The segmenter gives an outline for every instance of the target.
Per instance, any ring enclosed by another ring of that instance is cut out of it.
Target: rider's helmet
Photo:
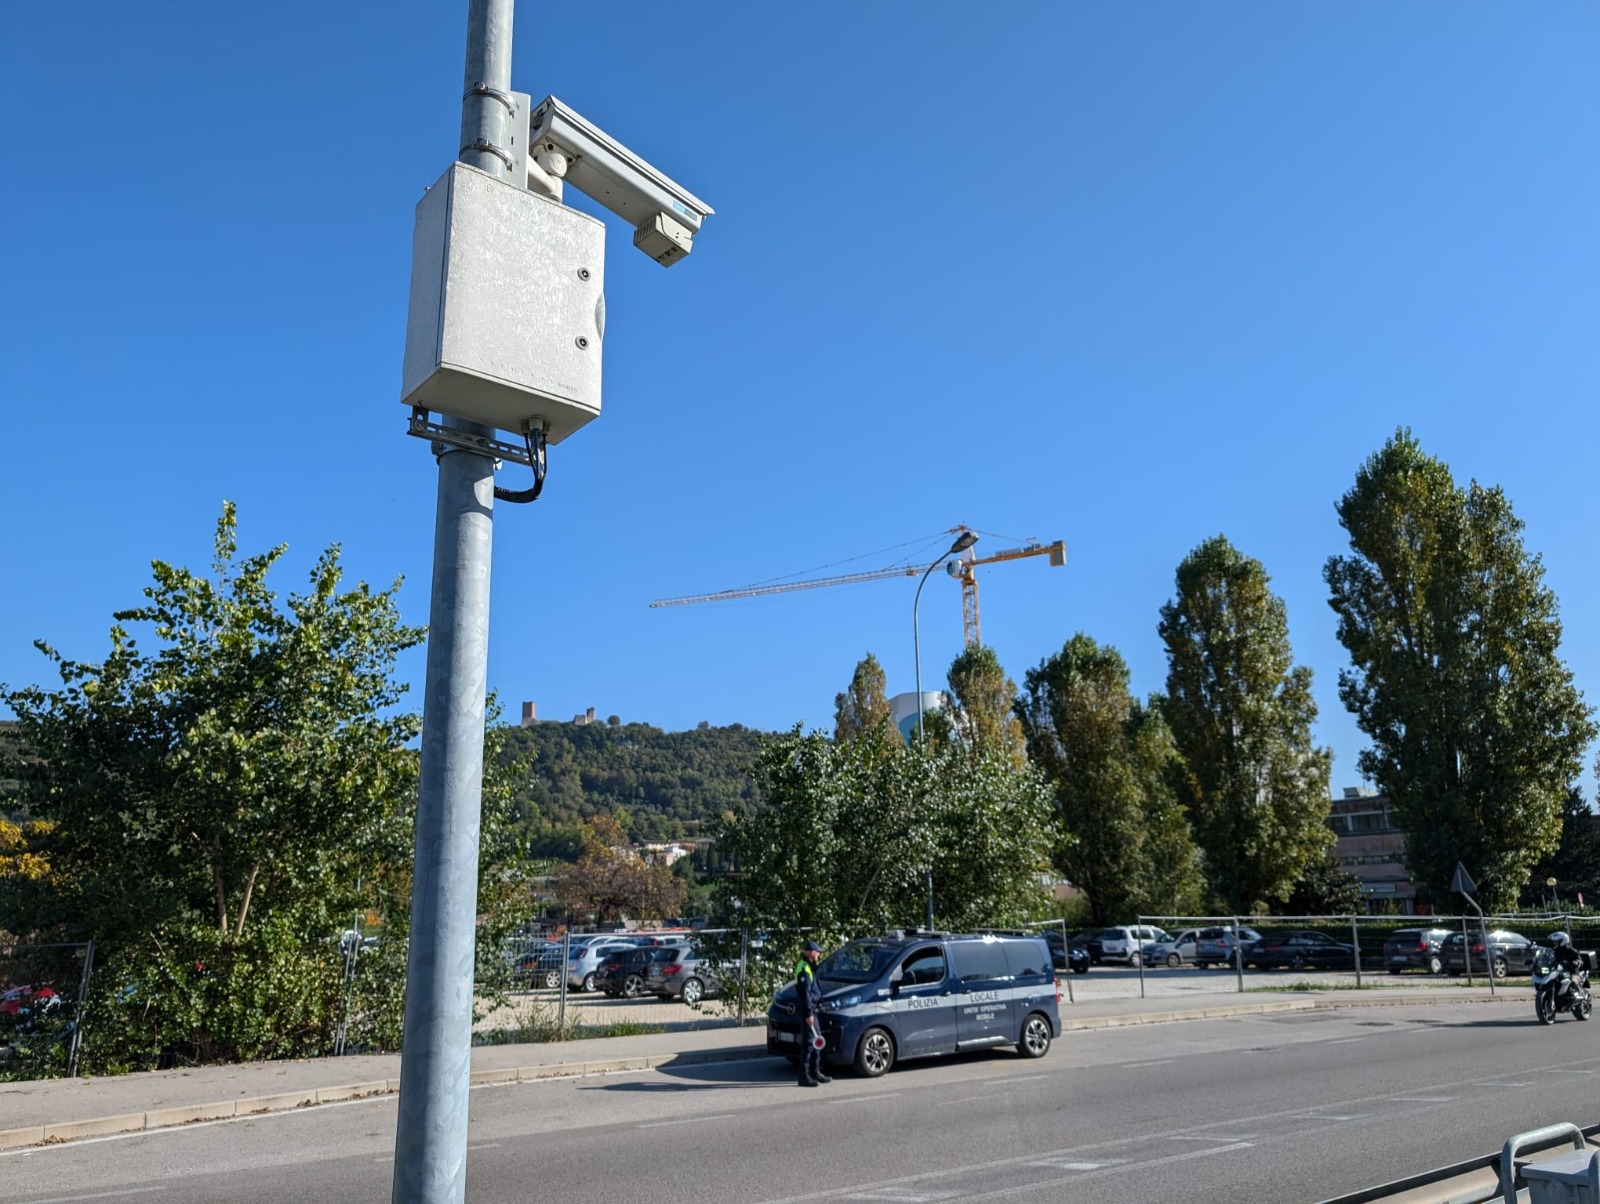
[[[1549,939],[1556,948],[1564,947],[1570,944],[1570,936],[1564,931],[1556,931],[1551,934]]]

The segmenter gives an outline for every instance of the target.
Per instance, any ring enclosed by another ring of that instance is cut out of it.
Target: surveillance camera
[[[518,168],[527,174],[517,182],[559,199],[563,179],[626,221],[635,228],[634,244],[666,267],[687,255],[705,217],[715,212],[710,207],[618,143],[552,96],[544,99],[529,113],[527,137],[519,142]]]

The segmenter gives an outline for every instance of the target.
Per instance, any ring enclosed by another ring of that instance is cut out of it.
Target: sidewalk
[[[395,1092],[399,1088],[400,1054],[263,1062],[105,1077],[0,1083],[0,1149],[304,1107],[340,1100]],[[485,1046],[472,1049],[473,1085],[610,1073],[768,1057],[762,1025],[750,1025],[543,1044]],[[1091,1029],[1317,1009],[1447,1003],[1526,1003],[1526,992],[1418,989],[1227,993],[1202,999],[1105,999],[1061,1004],[1064,1034]]]

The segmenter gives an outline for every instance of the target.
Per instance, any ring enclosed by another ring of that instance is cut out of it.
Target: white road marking
[[[876,1093],[869,1095],[836,1098],[826,1101],[835,1104],[844,1104],[868,1102],[874,1102],[881,1099],[897,1097],[902,1093],[896,1092],[885,1092],[880,1094]]]
[[[1358,1042],[1366,1039],[1360,1035],[1356,1037],[1352,1037],[1328,1041],[1326,1044],[1333,1045]]]
[[[875,1200],[904,1202],[904,1204],[924,1204],[928,1202],[952,1198],[956,1193],[948,1191],[929,1191],[889,1187],[877,1190],[850,1194],[842,1198],[854,1200]]]
[[[1161,1059],[1156,1060],[1123,1064],[1123,1069],[1142,1068],[1169,1064],[1176,1059]]]
[[[640,1124],[636,1127],[643,1129],[701,1123],[724,1119],[731,1119],[734,1114],[721,1114],[717,1115],[682,1118],[673,1120]]]
[[[956,1106],[980,1101],[1001,1099],[1005,1098],[1004,1093],[993,1094],[965,1097],[953,1100],[940,1101],[934,1106]]]
[[[1054,1076],[1044,1074],[1033,1074],[1035,1075],[1019,1076],[1009,1078],[1005,1081],[1009,1083],[1045,1080]]]
[[[1412,1097],[1389,1097],[1391,1102],[1421,1103],[1434,1103],[1455,1102],[1459,1097],[1448,1096],[1416,1096]]]
[[[1119,1173],[1119,1167],[1109,1165],[1100,1170],[1087,1172],[1071,1178],[1019,1185],[986,1193],[963,1197],[970,1201],[995,1199],[1036,1192],[1055,1186],[1065,1186],[1078,1183],[1085,1179]],[[1247,1142],[1239,1142],[1193,1152],[1126,1164],[1130,1167],[1144,1167],[1168,1164],[1237,1151],[1252,1146]]]
[[[106,1199],[138,1194],[145,1194],[165,1190],[160,1187],[142,1187],[138,1188],[124,1189],[64,1197],[53,1197],[26,1202],[26,1204],[70,1204],[70,1202]]]
[[[469,1152],[486,1149],[499,1148],[501,1143],[495,1142],[485,1142],[483,1143],[471,1144],[467,1147]]]
[[[1336,1114],[1314,1113],[1305,1113],[1304,1116],[1308,1119],[1340,1121],[1346,1121],[1368,1119],[1370,1114]]]
[[[1225,1143],[1236,1142],[1243,1142],[1249,1139],[1259,1137],[1255,1132],[1236,1135],[1224,1135],[1218,1134],[1185,1136],[1181,1135],[1169,1136],[1165,1140],[1196,1142],[1221,1142]]]
[[[1563,1068],[1556,1068],[1550,1073],[1561,1074],[1568,1074],[1591,1075],[1598,1072],[1593,1069]]]
[[[1496,1087],[1519,1088],[1532,1086],[1536,1083],[1529,1081],[1475,1081],[1470,1085],[1481,1087]]]
[[[1045,1159],[1030,1163],[1029,1165],[1045,1167],[1062,1170],[1087,1171],[1102,1169],[1106,1167],[1125,1164],[1130,1160],[1123,1159],[1110,1159],[1099,1161],[1080,1161],[1064,1159]]]

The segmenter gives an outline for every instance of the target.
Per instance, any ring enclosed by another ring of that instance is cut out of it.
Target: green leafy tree
[[[239,937],[264,900],[269,908],[309,897],[369,838],[369,817],[388,808],[413,781],[412,755],[403,746],[417,731],[416,718],[395,711],[404,689],[392,676],[398,654],[422,641],[422,630],[401,625],[391,590],[342,589],[338,548],[323,553],[311,573],[310,589],[279,606],[265,579],[285,548],[236,561],[235,510],[228,503],[217,526],[212,578],[157,561],[146,605],[115,615],[110,654],[98,664],[73,661],[40,643],[63,682],[59,690],[30,687],[0,693],[18,717],[18,739],[33,759],[24,769],[23,794],[32,814],[56,823],[47,846],[56,888],[32,915],[7,917],[27,931],[76,939],[87,933],[110,946],[180,917],[208,914],[219,933]],[[149,625],[161,647],[149,655],[135,641],[130,624]]]
[[[1264,902],[1285,900],[1308,865],[1321,855],[1334,838],[1328,825],[1330,753],[1314,745],[1312,729],[1317,715],[1310,668],[1293,664],[1285,606],[1271,590],[1265,567],[1218,536],[1204,541],[1182,561],[1176,573],[1176,597],[1162,607],[1159,630],[1168,654],[1167,692],[1161,703],[1182,760],[1177,787],[1204,856],[1209,886],[1232,914],[1249,914]]]
[[[358,1048],[395,1048],[399,1039],[417,778],[416,719],[397,710],[404,688],[392,678],[397,654],[421,641],[421,630],[400,624],[393,592],[342,587],[337,548],[327,550],[312,570],[310,590],[280,604],[265,579],[284,549],[238,560],[233,506],[219,519],[211,577],[157,562],[145,606],[116,615],[108,657],[100,663],[72,661],[44,646],[62,680],[61,688],[5,690],[0,697],[15,710],[16,788],[33,821],[27,850],[50,866],[45,875],[0,877],[0,925],[35,941],[96,939],[97,966],[83,1049],[85,1069],[98,1073],[156,1063],[326,1054],[341,1028]],[[499,937],[528,906],[512,804],[514,781],[527,767],[504,752],[504,728],[487,732],[480,850],[480,962],[492,993]],[[378,950],[362,955],[352,981],[334,935],[371,914],[382,927]],[[139,647],[133,625],[153,628],[153,652]]]
[[[1021,725],[1014,712],[1016,686],[1003,669],[994,650],[983,645],[972,645],[956,657],[949,670],[948,679],[954,702],[949,722],[958,736],[971,750],[991,750],[1020,768],[1027,763],[1027,753]]]
[[[886,730],[892,734],[891,710],[886,694],[886,676],[875,656],[869,652],[855,667],[849,688],[835,697],[835,739],[843,742],[867,736],[877,739],[886,739]]]
[[[1059,652],[1028,672],[1017,708],[1031,762],[1043,772],[1053,792],[1063,829],[1056,848],[1056,867],[1086,895],[1094,923],[1103,925],[1149,907],[1165,911],[1165,901],[1187,902],[1192,895],[1197,862],[1185,815],[1171,795],[1171,738],[1158,715],[1130,695],[1128,669],[1120,654],[1079,632]]]
[[[1563,801],[1596,728],[1559,652],[1561,632],[1556,596],[1543,584],[1542,564],[1523,547],[1523,526],[1500,488],[1458,487],[1445,463],[1426,454],[1408,430],[1401,430],[1364,464],[1336,508],[1354,554],[1329,558],[1325,571],[1341,639],[1354,665],[1340,677],[1340,695],[1373,745],[1361,754],[1360,768],[1389,799],[1406,840],[1406,862],[1423,898],[1445,901],[1455,864],[1463,862],[1476,879],[1485,908],[1512,907],[1535,864],[1559,845]]]
[[[1534,867],[1522,892],[1522,902],[1528,906],[1545,906],[1558,897],[1570,903],[1576,901],[1576,893],[1583,892],[1592,898],[1600,899],[1600,827],[1581,790],[1574,786],[1569,789],[1563,804],[1559,845]],[[1547,883],[1549,878],[1557,879],[1553,894]]]
[[[1356,914],[1364,910],[1365,902],[1358,878],[1344,869],[1334,852],[1325,850],[1308,861],[1301,877],[1278,909],[1279,914],[1298,916],[1332,916]]]
[[[926,755],[884,757],[859,740],[840,743],[798,730],[770,739],[755,770],[764,804],[729,813],[721,822],[716,848],[734,867],[721,886],[748,922],[814,929],[833,938],[922,922],[927,879],[931,869],[937,922],[954,927],[1001,926],[1030,917],[1043,903],[1040,875],[1048,867],[1051,821],[1047,792],[1032,769],[1017,769],[991,752],[975,758],[952,747],[929,745]]]

